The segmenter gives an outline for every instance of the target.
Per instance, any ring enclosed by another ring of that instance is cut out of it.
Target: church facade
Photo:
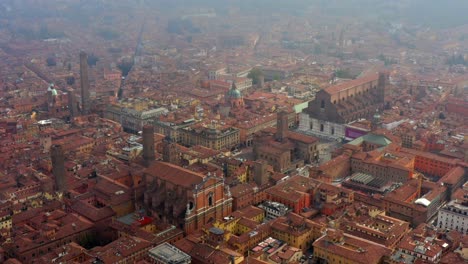
[[[150,212],[152,216],[159,220],[182,229],[188,234],[192,233],[207,224],[217,219],[221,219],[231,214],[232,210],[232,199],[228,185],[225,185],[222,175],[204,175],[191,171],[170,163],[159,161],[155,161],[146,171],[144,175],[145,179],[146,189],[144,193],[144,206]]]
[[[380,73],[331,86],[319,91],[316,95],[315,99],[309,102],[308,106],[300,115],[299,126],[299,130],[309,134],[324,138],[336,140],[341,139],[345,137],[345,125],[351,122],[363,119],[371,120],[377,111],[382,111],[384,106],[385,88],[388,81],[388,75],[384,73]]]

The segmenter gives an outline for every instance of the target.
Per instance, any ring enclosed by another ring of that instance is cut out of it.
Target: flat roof
[[[176,247],[169,244],[169,243],[166,242],[162,244],[149,250],[149,253],[150,257],[159,259],[163,260],[167,263],[183,263],[192,258],[187,254],[183,252]]]
[[[355,145],[359,145],[365,141],[365,142],[369,142],[373,144],[381,145],[382,146],[386,146],[392,143],[393,142],[386,137],[387,136],[382,135],[378,135],[370,133],[363,136],[357,138],[350,142],[348,142],[348,144]]]

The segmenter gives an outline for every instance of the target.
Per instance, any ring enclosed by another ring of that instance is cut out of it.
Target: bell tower
[[[145,166],[149,166],[155,159],[154,137],[154,129],[152,125],[145,125],[143,128],[143,157]]]
[[[66,178],[65,163],[65,159],[63,149],[61,145],[52,145],[51,149],[52,171],[55,183],[55,190],[61,192],[66,191]]]
[[[175,142],[174,143],[170,137],[166,137],[163,141],[163,161],[166,162],[178,165],[179,163],[179,158],[177,150],[177,146]]]
[[[281,142],[282,141],[287,137],[288,129],[289,128],[288,123],[288,114],[286,111],[282,110],[281,111],[277,113],[277,123],[276,140]]]

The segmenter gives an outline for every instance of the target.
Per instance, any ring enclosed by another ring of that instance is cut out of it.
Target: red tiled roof
[[[10,259],[7,260],[3,263],[6,264],[22,264],[22,262],[18,261],[20,260],[10,258]]]
[[[78,201],[71,206],[71,209],[77,213],[89,219],[94,222],[98,222],[99,221],[107,218],[109,219],[116,213],[109,207],[97,208],[92,206],[87,203],[82,201]]]
[[[331,86],[325,89],[325,91],[331,95],[335,94],[339,92],[344,91],[351,88],[362,85],[369,82],[378,80],[379,75],[377,74],[373,74],[375,75],[372,75],[357,79],[349,81],[339,84]]]
[[[453,168],[444,175],[439,181],[440,182],[451,184],[453,185],[454,184],[458,182],[464,175],[465,171],[462,167],[458,166]]]
[[[335,255],[340,256],[355,263],[369,264],[370,263],[380,263],[383,257],[390,254],[391,250],[385,247],[363,239],[346,234],[342,234],[344,242],[340,243],[335,243],[330,241],[335,231],[332,231],[331,234],[324,235],[313,243],[314,247],[316,247]]]
[[[249,184],[239,184],[235,186],[230,189],[232,197],[237,198],[249,193],[253,193],[253,187]]]
[[[455,164],[459,161],[456,159],[443,157],[429,152],[421,151],[413,149],[405,148],[401,148],[401,151],[407,153],[414,154],[412,155],[423,157],[428,159],[435,160],[442,162],[444,162],[450,164]]]
[[[125,236],[127,237],[122,237],[108,244],[103,247],[97,247],[93,248],[90,252],[91,255],[98,257],[104,261],[104,263],[117,263],[122,260],[127,259],[125,260],[131,259],[133,254],[137,254],[141,251],[147,250],[151,247],[151,243],[143,239],[131,236]]]
[[[294,141],[299,141],[307,144],[311,144],[317,142],[318,140],[317,138],[299,133],[291,131],[288,131],[287,137]]]
[[[194,185],[202,182],[205,176],[201,174],[194,172],[173,164],[159,161],[155,161],[145,172],[151,176],[155,177],[174,183],[174,184],[183,186],[191,189]]]

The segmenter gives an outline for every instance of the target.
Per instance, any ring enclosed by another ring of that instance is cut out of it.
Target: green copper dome
[[[240,91],[236,89],[230,89],[228,92],[228,97],[231,98],[237,99],[242,97],[242,96]]]
[[[373,117],[375,121],[376,120],[380,120],[381,118],[381,116],[378,109],[377,108],[376,112]]]

